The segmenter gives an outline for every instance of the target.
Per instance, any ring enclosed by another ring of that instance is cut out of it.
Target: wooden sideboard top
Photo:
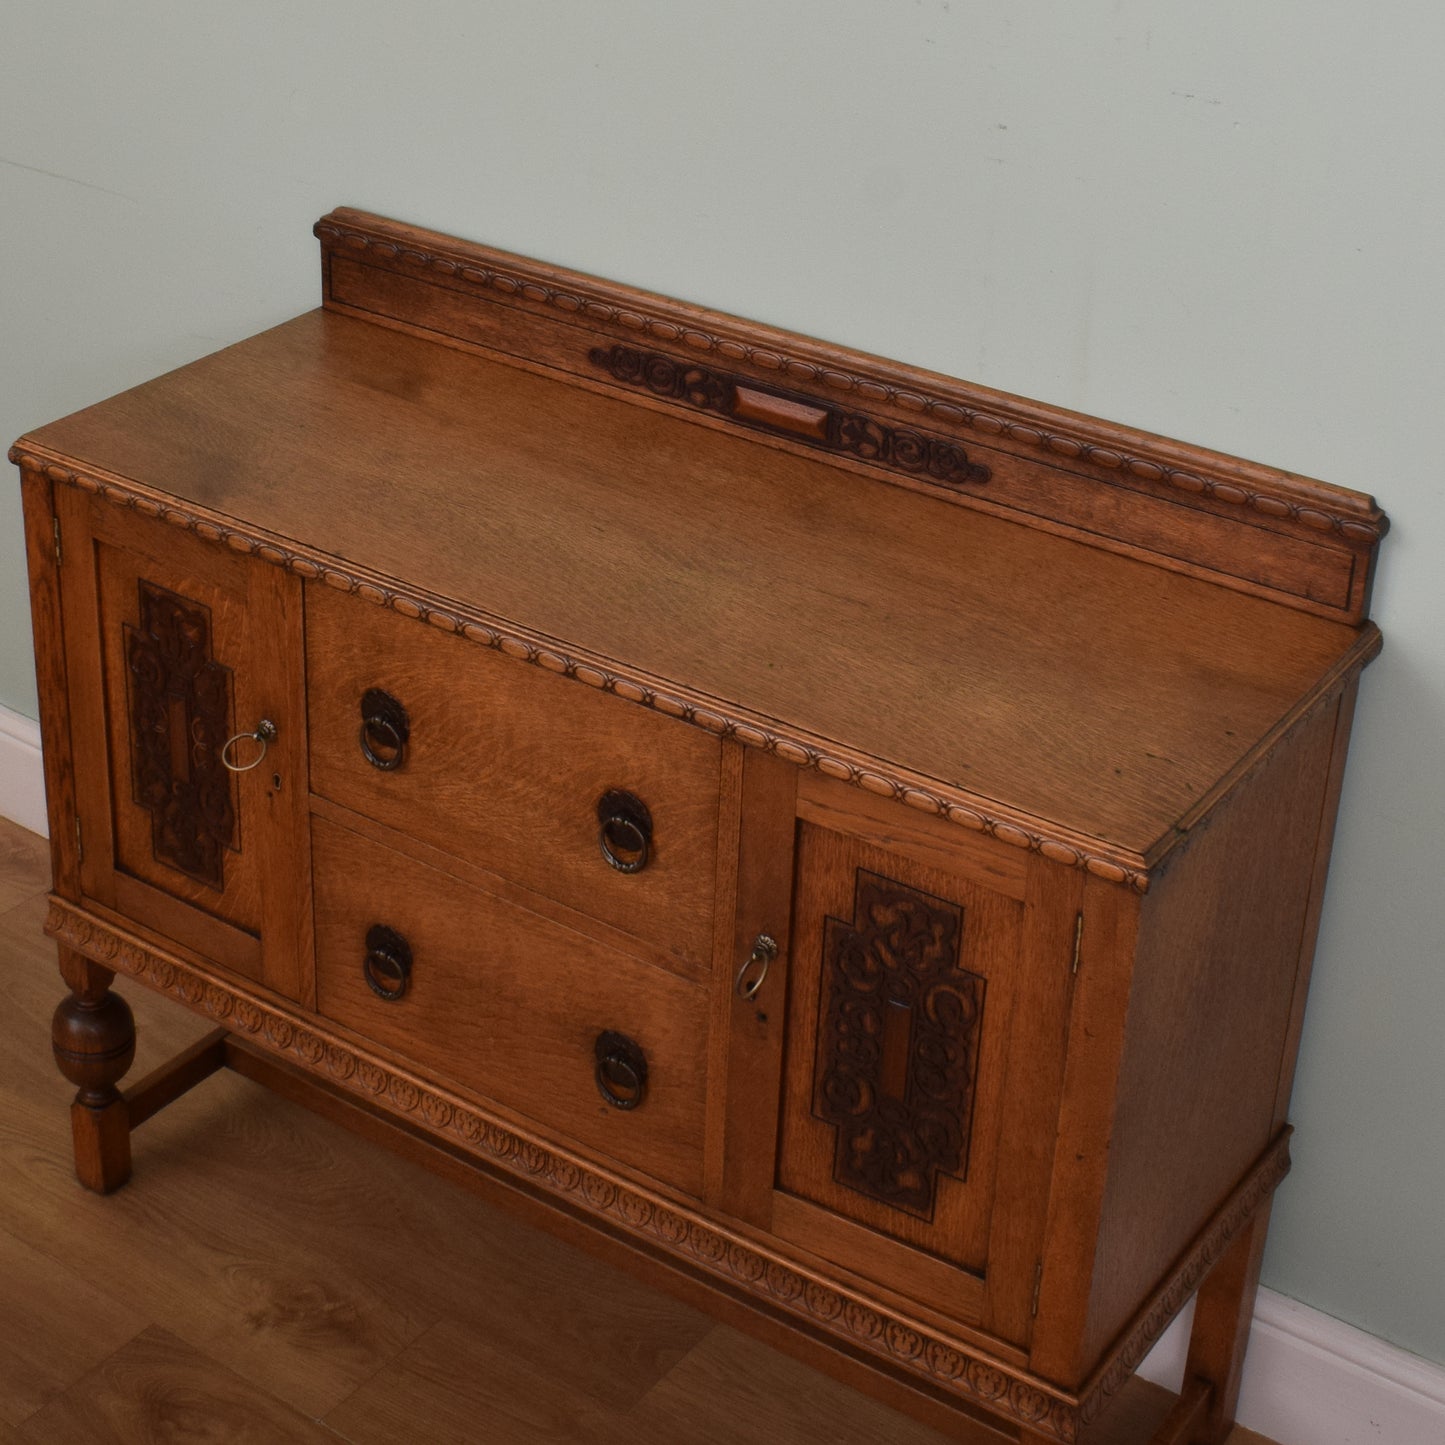
[[[918,487],[889,485],[829,458],[571,378],[478,354],[333,310],[317,310],[46,427],[17,442],[12,458],[248,550],[548,666],[962,822],[1135,886],[1269,741],[1373,656],[1380,642],[1372,624],[1315,614]]]

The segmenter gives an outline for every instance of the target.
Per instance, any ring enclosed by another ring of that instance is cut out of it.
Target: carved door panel
[[[984,1260],[988,1197],[979,1184],[991,1177],[997,1130],[998,1078],[1010,1000],[1006,974],[1019,946],[1021,904],[805,822],[800,835],[779,1187],[890,1236],[981,1271]]]
[[[1021,1345],[1027,1336],[1057,1115],[1079,882],[1066,868],[824,779],[805,777],[799,787],[793,839],[793,891],[788,944],[776,1146],[766,1213],[755,1220],[800,1249]]]
[[[211,961],[298,998],[310,969],[305,915],[305,738],[301,686],[300,583],[279,570],[167,525],[76,494],[61,496],[62,579],[81,848],[81,887],[86,898]],[[222,761],[229,739],[260,731],[263,718],[276,732],[263,749],[255,736],[231,743],[230,761],[256,766],[233,772]]]

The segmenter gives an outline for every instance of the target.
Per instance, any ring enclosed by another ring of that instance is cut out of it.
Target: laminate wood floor
[[[105,1200],[83,1191],[73,1178],[66,1116],[70,1092],[49,1058],[49,1016],[62,993],[53,946],[41,933],[49,864],[42,840],[0,819],[0,1228],[0,1445],[148,1445],[152,1442],[354,1442],[358,1445],[571,1442],[640,1445],[943,1445],[946,1438],[481,1202],[476,1197],[230,1073],[215,1075],[137,1132],[133,1182]],[[207,1025],[168,1001],[122,982],[137,1017],[140,1044],[132,1080],[208,1030]],[[1168,1394],[1136,1380],[1091,1445],[1136,1445],[1168,1411]],[[1262,1437],[1237,1429],[1229,1445],[1270,1445]]]

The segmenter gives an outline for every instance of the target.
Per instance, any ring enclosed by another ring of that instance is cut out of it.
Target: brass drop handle
[[[367,762],[379,770],[392,771],[402,766],[409,737],[409,719],[405,708],[396,698],[381,689],[371,688],[364,692],[360,701],[361,725],[359,735],[360,748]]]
[[[595,1076],[599,1091],[608,1103],[621,1110],[633,1110],[641,1104],[646,1092],[648,1077],[647,1060],[640,1046],[626,1035],[610,1030],[598,1034],[594,1047],[596,1063]]]
[[[625,874],[637,874],[646,867],[650,859],[653,831],[652,817],[645,803],[634,794],[620,790],[609,790],[598,799],[596,810],[599,826],[599,846],[603,856],[611,867]]]
[[[741,966],[735,979],[735,992],[745,1000],[752,1000],[763,986],[771,964],[778,954],[778,945],[772,937],[761,932],[755,939],[750,953]]]
[[[277,736],[277,727],[270,719],[262,718],[253,731],[243,731],[229,738],[220,749],[219,758],[224,767],[231,772],[240,773],[253,769],[265,758],[269,745]],[[243,763],[237,763],[232,758],[231,752],[234,745],[250,739],[260,745],[253,758]]]
[[[396,931],[382,924],[375,924],[368,931],[366,937],[366,954],[363,965],[363,971],[367,984],[378,997],[388,1002],[399,1000],[407,992],[412,966],[412,951],[406,939]]]

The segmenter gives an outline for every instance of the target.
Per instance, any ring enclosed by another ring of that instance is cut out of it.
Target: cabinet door
[[[767,1186],[742,1195],[755,1223],[818,1259],[1021,1344],[1027,1333],[1057,1115],[1079,885],[1074,874],[1027,853],[817,776],[802,775],[797,786],[786,979],[767,979],[754,1000],[786,1015],[768,1033],[777,1057],[777,1123]],[[735,1035],[769,1027],[734,1011]]]
[[[61,578],[84,898],[223,967],[302,1000],[310,973],[303,664],[299,580],[167,524],[68,490],[58,495],[62,548]],[[238,734],[256,731],[264,718],[276,730],[263,755],[255,738],[233,744],[231,760],[258,765],[236,773],[222,764],[222,750]]]

